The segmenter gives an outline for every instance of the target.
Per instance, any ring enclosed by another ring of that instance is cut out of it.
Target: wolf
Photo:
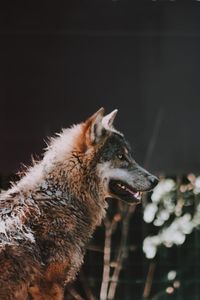
[[[25,300],[29,299],[36,300],[63,300],[65,285],[74,279],[83,262],[86,245],[96,227],[101,224],[102,219],[105,215],[107,204],[107,198],[119,199],[129,204],[135,205],[141,201],[142,192],[151,190],[157,183],[158,179],[137,164],[132,156],[130,147],[123,134],[115,129],[113,125],[117,110],[105,116],[103,107],[84,122],[64,130],[50,141],[42,159],[34,163],[20,180],[12,185],[10,189],[0,194],[0,300]]]

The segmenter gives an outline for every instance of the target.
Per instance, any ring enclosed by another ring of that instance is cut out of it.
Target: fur
[[[116,111],[105,117],[103,116],[104,110],[100,110],[83,123],[64,130],[52,140],[47,148],[42,160],[34,164],[20,180],[7,191],[0,194],[0,300],[24,300],[28,299],[39,300],[61,300],[64,296],[64,286],[74,279],[82,264],[86,245],[96,227],[101,224],[107,207],[106,197],[120,198],[120,195],[113,195],[109,187],[110,179],[117,180],[123,180],[138,190],[147,190],[152,188],[152,175],[137,165],[131,156],[129,146],[122,135],[112,127]],[[119,151],[126,153],[126,160],[119,159]]]

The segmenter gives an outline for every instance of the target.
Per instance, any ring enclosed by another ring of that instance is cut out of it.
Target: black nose
[[[148,178],[151,184],[152,189],[153,188],[158,184],[159,180],[156,176],[152,175],[149,175]]]

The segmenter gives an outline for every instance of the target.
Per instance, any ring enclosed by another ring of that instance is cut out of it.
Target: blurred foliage
[[[156,187],[153,192],[149,202],[148,200],[144,202],[144,214],[143,218],[146,223],[153,224],[153,226],[158,228],[156,235],[149,235],[144,239],[143,246],[143,250],[147,258],[154,258],[156,254],[158,246],[163,245],[167,247],[171,247],[174,245],[181,245],[185,242],[186,236],[192,233],[193,229],[198,227],[200,224],[200,177],[190,174],[185,178],[177,178],[176,180],[168,178],[163,178]]]

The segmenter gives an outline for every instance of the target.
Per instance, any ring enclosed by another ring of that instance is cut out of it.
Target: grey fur
[[[109,180],[117,176],[121,179],[141,190],[146,190],[152,187],[148,177],[153,176],[138,166],[132,158],[128,150],[129,161],[123,162],[116,158],[120,149],[129,149],[122,135],[112,128],[110,130],[102,125],[103,113],[102,109],[84,123],[62,132],[57,138],[53,139],[46,152],[42,161],[35,164],[20,181],[9,190],[0,195],[0,267],[2,271],[0,275],[0,299],[5,300],[15,299],[20,300],[30,299],[59,300],[63,299],[63,291],[65,284],[74,279],[82,264],[86,245],[96,227],[101,224],[107,206],[106,197],[114,197],[109,189]],[[112,120],[106,120],[112,127]],[[115,151],[111,151],[111,146],[116,147]],[[94,133],[98,132],[98,142]]]

